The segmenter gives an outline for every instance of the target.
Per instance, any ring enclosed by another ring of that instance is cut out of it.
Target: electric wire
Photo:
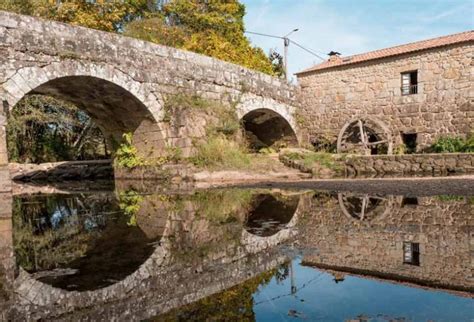
[[[327,60],[326,59],[312,50],[307,48],[291,39],[290,38],[273,35],[262,33],[249,31],[245,31],[245,33],[257,35],[267,37],[281,39],[287,39],[292,43],[301,49],[322,60],[323,61]]]

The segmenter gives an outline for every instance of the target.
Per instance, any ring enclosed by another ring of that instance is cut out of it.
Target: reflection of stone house
[[[314,199],[310,220],[303,235],[302,245],[319,250],[317,255],[305,256],[304,261],[308,264],[326,269],[370,276],[381,278],[455,290],[470,291],[474,290],[474,279],[471,254],[474,249],[472,242],[472,205],[465,200],[443,200],[437,197],[426,197],[414,198],[392,197],[375,198],[369,203],[364,196],[360,196],[359,206],[354,196],[350,198],[332,198],[323,203],[316,201],[322,199]],[[364,209],[365,216],[362,220],[360,215]]]
[[[375,153],[376,142],[390,141],[393,148],[404,142],[412,151],[420,151],[430,145],[437,136],[449,133],[464,136],[473,130],[474,110],[473,60],[474,56],[474,30],[427,40],[342,58],[335,52],[328,61],[297,73],[301,87],[302,113],[305,116],[310,140],[316,144],[325,136],[334,142],[339,133],[343,141],[360,140],[360,127],[364,129],[368,149]],[[342,128],[346,129],[345,133],[340,133]]]

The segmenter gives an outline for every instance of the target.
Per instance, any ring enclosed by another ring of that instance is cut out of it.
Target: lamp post
[[[289,79],[288,70],[288,49],[290,42],[289,38],[287,37],[293,33],[298,31],[300,29],[296,28],[284,36],[282,37],[284,41],[284,66],[285,76],[288,82]]]

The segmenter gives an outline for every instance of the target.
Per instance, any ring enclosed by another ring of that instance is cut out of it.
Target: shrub
[[[130,133],[124,133],[123,136],[123,141],[120,145],[116,152],[115,157],[116,164],[121,167],[126,168],[134,168],[138,166],[144,165],[144,161],[138,155],[137,149],[132,145],[132,139],[133,135]]]
[[[459,138],[461,137],[447,136],[441,136],[432,144],[431,149],[433,152],[440,153],[444,153],[467,152],[474,152],[474,136],[472,133],[467,139]]]

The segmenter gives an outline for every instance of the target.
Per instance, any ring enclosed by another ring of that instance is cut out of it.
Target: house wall
[[[448,134],[465,136],[473,130],[474,110],[473,62],[474,54],[474,43],[470,42],[432,49],[410,54],[316,71],[298,75],[299,82],[301,86],[300,98],[302,105],[299,119],[307,130],[306,137],[313,142],[319,135],[326,135],[335,141],[340,130],[346,122],[356,117],[378,119],[387,125],[392,133],[395,148],[402,143],[400,133],[418,133],[417,144],[418,151],[428,147],[439,135]],[[418,70],[418,94],[401,96],[401,72]]]
[[[474,282],[472,254],[474,248],[472,230],[473,224],[472,213],[473,207],[468,198],[419,197],[416,204],[404,202],[403,197],[384,196],[383,200],[374,208],[366,213],[366,220],[360,221],[345,214],[341,205],[341,196],[326,198],[320,196],[313,198],[312,210],[307,221],[303,218],[300,222],[305,222],[305,230],[301,242],[302,246],[317,250],[318,254],[305,256],[303,260],[308,264],[351,272],[363,271],[368,275],[392,277],[402,281],[412,281],[426,285],[433,285],[444,288],[458,290],[474,290]],[[420,266],[403,264],[403,242],[419,243],[420,251]]]

